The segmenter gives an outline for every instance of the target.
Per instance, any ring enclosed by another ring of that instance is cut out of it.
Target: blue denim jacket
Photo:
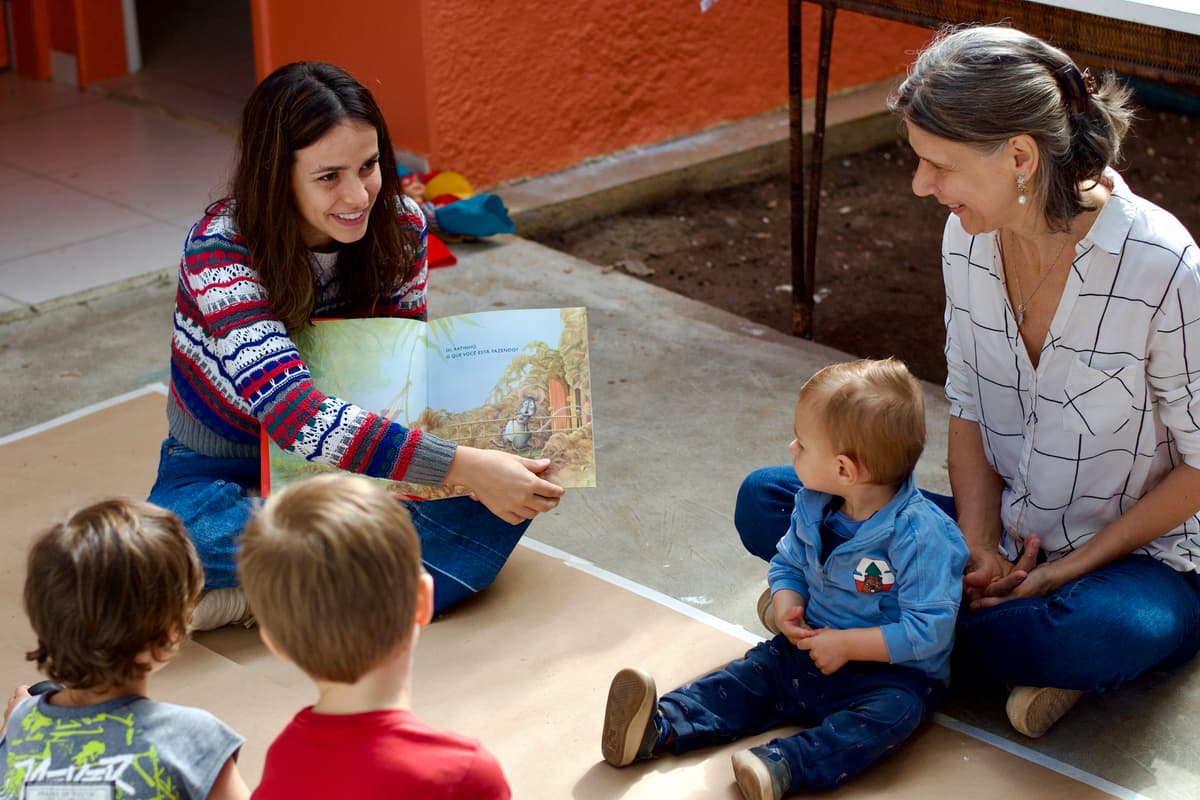
[[[822,564],[820,525],[833,496],[801,488],[796,497],[789,531],[777,544],[778,554],[771,560],[768,577],[772,593],[786,588],[797,592],[806,599],[805,616],[811,626],[840,629],[881,627],[891,662],[923,671],[932,678],[947,680],[956,619],[961,599],[961,581],[968,554],[963,537],[955,523],[916,489],[911,474],[890,502],[863,523],[854,537],[836,547]]]

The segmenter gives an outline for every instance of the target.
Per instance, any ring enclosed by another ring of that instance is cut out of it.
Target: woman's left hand
[[[470,492],[471,496],[481,502],[498,517],[511,524],[533,519],[538,514],[555,509],[564,492],[563,488],[538,476],[549,467],[549,459],[534,460],[497,450],[486,450],[462,446],[457,449],[447,476],[447,483],[465,486]]]
[[[970,604],[971,610],[978,610],[995,606],[1013,599],[1046,596],[1067,582],[1061,576],[1061,562],[1049,562],[1038,564],[1036,558],[1041,543],[1037,536],[1028,536],[1025,542],[1025,549],[1016,563],[1012,572],[1005,578],[994,582],[984,590],[983,596],[973,599]]]
[[[995,570],[976,569],[967,572],[963,579],[964,591],[970,601],[971,608],[975,609],[987,606],[980,604],[986,599],[997,598],[1008,599],[1011,595],[1037,566],[1037,556],[1040,546],[1040,540],[1035,534],[1026,538],[1021,556],[1010,565],[1001,559],[1001,564],[1008,567],[1007,571],[997,575]]]

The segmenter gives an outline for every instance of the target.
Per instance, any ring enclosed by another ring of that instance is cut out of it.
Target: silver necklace
[[[1018,303],[1016,311],[1016,322],[1018,330],[1022,327],[1024,320],[1027,304],[1032,301],[1049,276],[1054,270],[1067,244],[1073,238],[1068,234],[1050,264],[1027,299],[1024,295],[1021,284],[1018,269],[1014,266],[1014,278],[1018,295]],[[1002,236],[997,240],[1000,241],[1001,259],[1006,262],[1002,240]]]

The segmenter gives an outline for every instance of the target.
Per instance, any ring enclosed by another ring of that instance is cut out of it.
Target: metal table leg
[[[801,120],[800,0],[789,0],[789,61],[791,176],[791,199],[793,315],[792,326],[793,335],[812,339],[812,330],[817,234],[829,74],[834,21],[837,9],[836,0],[822,0],[822,10],[812,149],[809,162],[809,197],[806,216],[803,195],[803,136]]]

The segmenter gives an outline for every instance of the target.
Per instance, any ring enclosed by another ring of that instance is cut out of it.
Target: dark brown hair
[[[209,208],[214,213],[223,203],[249,250],[250,264],[267,290],[274,312],[290,331],[308,325],[316,302],[315,284],[292,191],[292,167],[296,152],[313,144],[339,123],[351,120],[372,126],[378,134],[381,189],[372,208],[365,235],[358,242],[341,245],[336,266],[341,298],[355,315],[371,316],[377,303],[388,296],[414,273],[419,246],[414,234],[397,220],[401,191],[394,153],[383,116],[370,92],[340,67],[322,62],[295,62],[276,69],[255,88],[243,111],[237,161],[228,197]]]
[[[418,535],[405,508],[380,485],[362,477],[337,473],[318,476],[289,485],[271,496],[247,527],[240,543],[239,574],[251,610],[274,643],[311,678],[353,684],[410,639],[414,626],[419,579],[423,572]]]
[[[193,546],[176,514],[146,502],[117,498],[99,502],[75,512],[35,538],[28,555],[23,598],[25,610],[37,639],[37,648],[25,654],[44,674],[69,688],[99,690],[115,688],[141,678],[151,667],[136,660],[146,649],[161,657],[186,636],[191,614],[203,586],[203,572]]]
[[[888,358],[881,360],[868,359],[831,364],[815,373],[800,391],[799,402],[811,401],[821,415],[821,424],[835,453],[848,455],[866,469],[873,484],[898,485],[913,471],[922,453],[926,437],[923,393],[920,385],[900,360]]]

